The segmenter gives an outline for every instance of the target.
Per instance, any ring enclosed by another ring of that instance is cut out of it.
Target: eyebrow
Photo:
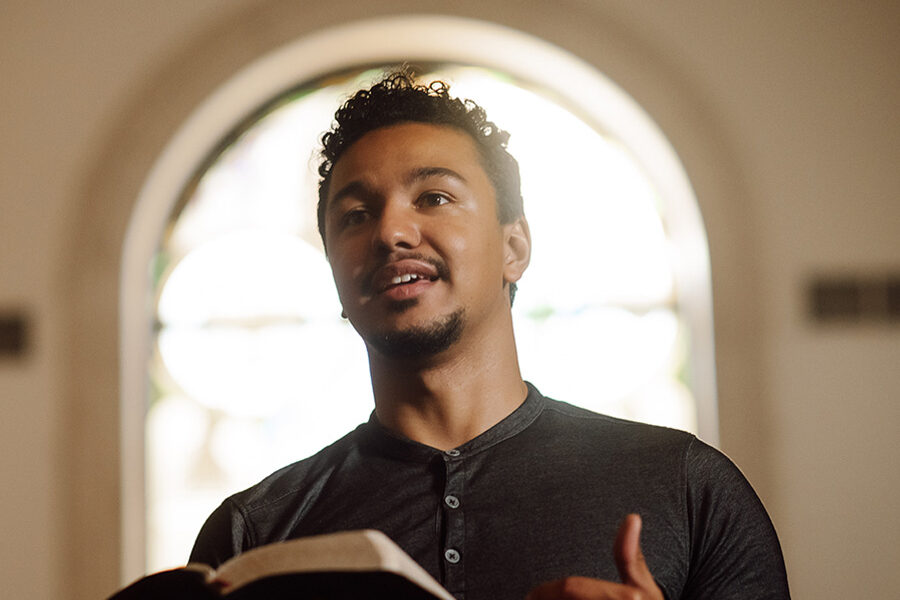
[[[413,168],[403,179],[404,185],[409,186],[415,183],[431,177],[444,177],[457,180],[462,183],[468,183],[464,176],[453,170],[445,167],[429,166]],[[329,211],[333,210],[339,203],[343,199],[349,196],[372,196],[374,192],[371,187],[361,181],[357,180],[349,183],[336,192],[329,202],[328,207]]]
[[[370,187],[358,180],[349,183],[336,192],[332,198],[328,202],[327,210],[330,212],[334,210],[342,199],[349,196],[369,196],[373,193]]]
[[[405,185],[409,185],[430,177],[445,177],[455,179],[463,183],[467,183],[467,181],[462,175],[455,171],[446,167],[428,166],[416,168],[410,171],[404,181]]]

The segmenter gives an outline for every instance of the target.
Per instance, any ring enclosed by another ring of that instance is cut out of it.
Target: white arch
[[[708,443],[718,443],[718,421],[716,405],[709,263],[705,232],[691,185],[677,155],[657,125],[630,96],[584,61],[538,38],[502,26],[469,19],[441,16],[409,16],[373,19],[324,30],[282,47],[242,69],[198,107],[173,137],[155,163],[140,192],[125,237],[120,284],[120,340],[122,461],[121,465],[123,578],[126,582],[144,571],[144,403],[148,354],[150,349],[148,299],[151,285],[147,270],[173,208],[185,186],[228,131],[265,103],[297,84],[349,66],[410,60],[468,63],[496,69],[555,91],[581,116],[627,145],[669,205],[667,219],[671,235],[680,248],[677,283],[691,329],[694,390],[698,405],[698,432]]]

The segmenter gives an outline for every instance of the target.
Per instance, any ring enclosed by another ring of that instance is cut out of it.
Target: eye
[[[451,203],[451,198],[447,195],[441,192],[428,192],[419,197],[418,204],[423,207],[436,207]]]
[[[367,208],[359,206],[361,207],[356,207],[345,212],[340,221],[342,226],[346,227],[358,225],[368,220],[370,214]]]

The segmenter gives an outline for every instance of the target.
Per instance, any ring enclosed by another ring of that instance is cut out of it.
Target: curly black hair
[[[357,91],[336,113],[333,128],[322,136],[321,162],[318,169],[320,175],[317,214],[320,235],[325,244],[325,213],[329,183],[334,166],[346,150],[367,133],[380,128],[407,122],[452,126],[465,132],[475,141],[481,155],[482,165],[494,188],[496,196],[498,220],[502,224],[511,223],[524,214],[518,163],[506,150],[509,134],[487,120],[484,109],[471,100],[462,100],[450,97],[448,84],[437,80],[427,85],[418,84],[408,68],[402,68],[389,74],[370,88]]]

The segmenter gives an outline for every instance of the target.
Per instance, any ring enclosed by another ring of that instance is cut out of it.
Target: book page
[[[402,575],[439,598],[446,600],[454,600],[452,596],[419,565],[382,532],[374,530],[358,530],[310,537],[271,544],[250,550],[231,559],[222,565],[215,574],[214,584],[226,593],[257,579],[273,575],[307,572],[322,572],[385,571]]]

